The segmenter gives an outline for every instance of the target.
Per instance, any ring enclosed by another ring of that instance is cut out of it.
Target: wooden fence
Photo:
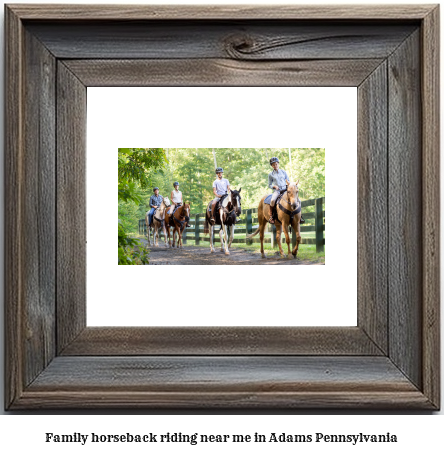
[[[302,215],[306,222],[301,227],[302,244],[316,244],[316,252],[323,252],[325,243],[324,233],[325,229],[325,197],[302,201]],[[255,231],[258,227],[257,208],[243,210],[240,219],[235,228],[235,236],[242,234],[246,236],[242,237],[235,237],[232,244],[245,244],[250,245],[254,243],[260,243],[259,234],[252,239],[247,239],[247,236]],[[190,223],[191,227],[185,230],[183,238],[184,245],[189,241],[193,241],[195,245],[200,245],[201,242],[209,243],[210,239],[208,234],[204,236],[205,213],[191,214],[190,219]],[[277,246],[276,235],[276,229],[274,225],[268,224],[269,236],[265,236],[264,243],[271,243],[272,247]],[[139,219],[139,234],[146,236],[146,228],[145,219]],[[290,226],[289,232],[292,238],[292,244],[294,247],[296,240],[296,235]],[[303,232],[314,232],[314,237],[305,238]],[[213,233],[213,242],[220,242],[218,233]],[[282,236],[285,244],[285,235]],[[163,237],[163,233],[159,234]]]

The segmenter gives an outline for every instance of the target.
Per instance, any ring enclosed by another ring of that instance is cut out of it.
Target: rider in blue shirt
[[[268,180],[268,184],[270,189],[274,190],[270,203],[270,214],[269,223],[274,224],[273,211],[276,201],[281,192],[286,191],[287,185],[286,181],[290,182],[290,179],[285,171],[279,168],[279,159],[276,157],[272,157],[270,160],[270,164],[273,168],[273,171],[269,173]],[[305,221],[301,216],[301,224],[305,222]]]
[[[149,225],[153,224],[152,223],[154,214],[157,209],[161,204],[163,200],[163,198],[159,193],[159,188],[155,187],[153,190],[154,193],[150,198],[149,204],[151,208],[148,215],[149,215]]]

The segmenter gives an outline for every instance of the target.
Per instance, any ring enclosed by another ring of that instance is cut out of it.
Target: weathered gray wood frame
[[[439,11],[437,5],[316,7],[178,7],[55,5],[8,5],[5,12],[6,28],[6,409],[85,407],[221,407],[411,408],[438,409],[440,405],[439,375]],[[85,325],[85,187],[86,87],[115,85],[348,85],[358,87],[358,327],[343,328],[149,328],[92,328]]]

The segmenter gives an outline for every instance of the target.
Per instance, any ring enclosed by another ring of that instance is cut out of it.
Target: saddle
[[[174,209],[172,214],[170,214],[169,219],[169,224],[170,226],[174,226],[174,224],[173,217],[175,213],[182,205],[183,204],[177,204]]]
[[[283,194],[288,190],[286,189],[282,189],[284,190],[280,190],[279,196],[277,198],[275,204],[273,208],[273,216],[274,220],[279,220],[278,216],[277,215],[277,210],[278,204],[281,208],[280,204],[281,198],[282,200]],[[273,194],[270,194],[265,198],[264,203],[270,205]]]
[[[216,203],[214,211],[214,217],[216,217],[216,215],[218,212],[222,204],[226,197],[228,197],[228,194],[225,194],[221,196],[221,198]],[[209,202],[207,209],[208,213],[211,213],[212,207],[212,201]]]

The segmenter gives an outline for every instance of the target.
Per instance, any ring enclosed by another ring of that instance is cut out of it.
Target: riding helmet
[[[173,186],[179,185],[179,181],[178,183],[177,181],[173,183]]]
[[[276,162],[279,163],[279,159],[276,157],[272,157],[270,160],[270,165],[271,165]]]
[[[153,193],[155,190],[159,190],[159,188],[158,187],[154,187],[153,189]]]
[[[216,175],[218,173],[223,173],[223,171],[224,173],[223,168],[218,167],[218,169],[217,167],[215,171]]]

